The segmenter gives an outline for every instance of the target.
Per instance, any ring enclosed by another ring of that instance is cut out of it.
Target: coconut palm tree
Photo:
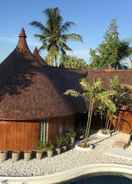
[[[75,33],[69,33],[69,29],[75,24],[71,21],[63,22],[63,18],[60,13],[60,11],[57,7],[55,8],[49,8],[42,12],[45,14],[47,20],[45,24],[42,23],[38,21],[34,21],[30,23],[33,26],[39,29],[40,33],[39,34],[35,34],[35,38],[36,37],[41,41],[41,45],[40,49],[46,49],[47,53],[47,55],[46,59],[48,60],[49,64],[54,64],[56,67],[58,64],[58,60],[59,56],[65,56],[67,52],[72,50],[69,46],[67,42],[72,40],[77,41],[82,41],[82,39],[80,35]]]
[[[115,113],[116,111],[116,107],[112,100],[111,99],[112,96],[115,95],[116,92],[113,90],[105,90],[102,85],[102,81],[100,79],[96,79],[96,80],[91,82],[91,83],[86,80],[87,79],[82,79],[80,82],[81,85],[83,89],[83,92],[81,93],[77,91],[70,89],[65,92],[66,95],[75,96],[81,96],[85,98],[88,104],[88,117],[85,132],[85,138],[88,138],[90,134],[90,130],[92,121],[92,117],[93,113],[96,109],[97,108],[102,105],[104,107],[110,112]]]

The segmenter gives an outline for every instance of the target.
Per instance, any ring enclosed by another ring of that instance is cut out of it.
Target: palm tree
[[[116,92],[113,90],[105,90],[102,85],[102,81],[99,79],[97,79],[91,83],[89,83],[86,79],[82,79],[80,82],[81,85],[83,89],[83,92],[81,93],[77,91],[71,89],[66,91],[65,93],[66,95],[75,96],[80,96],[84,97],[87,101],[88,105],[88,118],[85,131],[85,138],[88,138],[90,134],[90,130],[92,121],[92,117],[94,110],[95,110],[100,106],[102,105],[108,111],[112,113],[115,113],[116,111],[116,107],[112,100],[111,99],[112,96],[115,95]]]
[[[47,53],[47,57],[46,57],[50,65],[51,64],[57,66],[59,57],[60,56],[62,57],[66,55],[67,51],[71,51],[72,49],[68,46],[67,42],[72,40],[77,41],[82,41],[82,39],[80,35],[75,33],[69,33],[69,30],[74,23],[70,21],[64,22],[63,23],[63,18],[60,13],[60,11],[57,7],[55,8],[49,8],[42,12],[45,14],[45,15],[47,19],[46,23],[44,24],[38,21],[34,21],[30,23],[33,26],[39,29],[40,33],[39,34],[35,34],[35,38],[36,36],[41,42],[42,43],[40,49],[46,49]]]
[[[121,106],[128,105],[131,101],[131,95],[130,97],[131,91],[131,85],[125,84],[120,84],[120,81],[118,76],[114,76],[110,81],[110,85],[111,89],[117,91],[117,93],[114,97],[113,95],[113,100],[116,105],[118,110],[120,110]]]

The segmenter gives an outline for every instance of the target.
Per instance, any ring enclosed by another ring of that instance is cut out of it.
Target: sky
[[[64,21],[72,21],[77,24],[70,31],[78,33],[83,36],[83,43],[73,42],[69,43],[73,50],[72,54],[78,57],[83,58],[88,62],[89,56],[89,48],[96,48],[103,38],[105,32],[110,22],[114,18],[116,18],[119,27],[120,37],[123,39],[128,39],[132,37],[132,0],[71,0],[13,0],[1,0],[0,7],[0,25],[1,23],[0,30],[0,62],[10,54],[10,53],[16,46],[18,38],[18,35],[22,27],[24,27],[26,31],[27,35],[27,41],[32,51],[35,46],[40,46],[40,44],[33,35],[39,31],[28,24],[34,20],[42,21],[41,22],[45,23],[45,18],[42,12],[44,9],[52,7],[58,7],[61,11],[62,16],[64,17]],[[43,56],[43,53],[40,54]]]

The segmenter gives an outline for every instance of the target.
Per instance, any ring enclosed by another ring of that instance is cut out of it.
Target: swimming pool
[[[83,177],[79,179],[73,181],[69,181],[63,184],[132,184],[132,180],[126,177],[122,176],[118,176],[104,175],[105,176],[101,175],[103,176],[97,176],[85,177],[85,178]]]

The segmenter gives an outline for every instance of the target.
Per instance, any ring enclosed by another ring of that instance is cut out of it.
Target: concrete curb
[[[72,169],[62,172],[57,173],[44,176],[28,177],[0,177],[0,183],[3,184],[51,184],[60,183],[65,181],[70,180],[77,178],[81,176],[87,175],[102,174],[100,173],[106,174],[115,173],[121,175],[132,177],[132,166],[117,164],[91,164],[77,168]]]

